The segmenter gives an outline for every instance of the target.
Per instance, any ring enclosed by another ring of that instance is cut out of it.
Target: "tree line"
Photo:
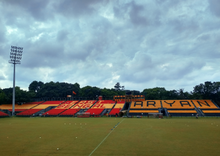
[[[80,88],[80,85],[77,83],[74,84],[61,82],[55,82],[51,81],[51,82],[44,83],[40,81],[34,81],[29,84],[28,91],[23,90],[19,87],[15,87],[16,99],[15,103],[22,103],[34,101],[57,100],[77,100],[82,99],[93,100],[97,99],[100,94],[104,99],[113,99],[113,96],[118,95],[124,95],[129,92],[135,95],[144,95],[146,100],[164,100],[187,99],[211,99],[215,100],[220,101],[220,82],[210,82],[208,81],[195,86],[191,92],[184,91],[184,89],[174,90],[167,90],[163,87],[158,87],[145,89],[141,92],[136,90],[125,90],[125,87],[120,85],[120,82],[116,83],[114,87],[110,89],[106,88],[101,89],[97,87],[87,86]],[[0,104],[12,104],[12,94],[13,88],[9,88],[1,89],[0,87]]]

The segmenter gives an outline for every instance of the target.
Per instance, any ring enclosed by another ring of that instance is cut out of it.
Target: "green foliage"
[[[44,83],[40,81],[33,81],[29,86],[28,91],[25,91],[19,88],[21,87],[16,87],[16,103],[30,102],[33,98],[48,99],[59,99],[57,98],[63,99],[70,95],[74,98],[78,98],[97,99],[98,96],[102,95],[104,99],[112,99],[116,95],[124,95],[128,92],[130,92],[134,95],[145,95],[146,100],[157,100],[180,99],[207,99],[220,100],[220,82],[205,82],[204,84],[200,84],[195,86],[193,91],[189,93],[184,91],[184,89],[174,90],[167,90],[162,87],[148,88],[143,90],[142,92],[134,90],[124,90],[124,86],[121,86],[119,82],[111,89],[106,88],[102,89],[97,87],[86,86],[80,89],[80,85],[77,83],[74,84],[62,82],[52,82]],[[12,95],[13,89],[11,88],[0,89],[0,104],[6,103],[12,103]],[[77,94],[73,94],[73,90],[75,93]]]
[[[213,82],[213,83],[208,81],[203,84],[202,83],[198,85],[195,86],[193,92],[193,97],[197,98],[198,99],[219,99],[220,97],[220,82]]]
[[[146,96],[144,97],[147,99],[155,100],[160,99],[165,99],[163,98],[167,97],[168,93],[165,88],[156,87],[156,88],[147,89],[143,90],[142,94]]]
[[[105,89],[101,89],[101,94],[99,95],[102,95],[104,99],[107,98],[113,98],[113,96],[118,95],[125,95],[125,91],[121,90],[117,90],[117,91],[114,89],[109,89],[103,88]]]
[[[117,82],[114,87],[115,90],[117,91],[124,90],[125,87],[120,85],[120,84],[121,83]]]
[[[12,103],[12,96],[13,88],[5,88],[7,89],[3,89],[3,93],[4,92],[6,97],[4,99],[2,103],[3,103],[7,104]]]
[[[2,89],[0,87],[0,104],[4,103],[6,100],[6,96]]]
[[[30,101],[34,96],[32,92],[25,91],[16,86],[15,89],[15,103],[21,103]],[[5,88],[7,89],[3,89],[2,92],[0,90],[0,103],[5,104],[10,104],[12,103],[13,89],[14,88]]]
[[[56,97],[67,97],[67,95],[77,96],[78,97],[80,91],[80,87],[78,83],[72,84],[61,82],[63,83],[56,82],[56,83],[52,81],[48,83],[46,83],[40,88],[42,89],[39,89],[36,95],[36,97],[40,98],[44,97],[42,98],[49,97],[49,98]],[[74,93],[73,95],[73,91],[77,94],[75,95]]]
[[[96,99],[100,94],[100,89],[96,87],[87,86],[83,87],[80,91],[81,98],[82,97],[87,97],[92,99]]]
[[[31,91],[38,92],[44,85],[44,83],[40,81],[39,82],[37,81],[33,81],[29,86],[29,91]]]

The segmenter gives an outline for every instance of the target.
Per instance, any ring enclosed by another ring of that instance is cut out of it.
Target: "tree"
[[[15,88],[16,97],[15,95],[15,102],[18,103],[22,103],[29,102],[31,99],[32,98],[30,92],[22,90],[23,89],[19,89],[21,88],[17,86]]]
[[[11,104],[12,102],[12,96],[13,88],[6,88],[2,90],[4,91],[2,92],[4,92],[6,96],[4,102],[6,104]]]
[[[116,95],[125,95],[121,92],[123,91],[117,91],[114,89],[109,89],[103,88],[105,89],[101,89],[101,94],[103,97],[103,99],[110,99],[114,97]]]
[[[219,99],[220,91],[220,82],[212,82],[214,83],[207,81],[203,84],[202,83],[200,84],[195,86],[193,92],[192,91],[193,97],[193,98],[200,99]]]
[[[6,96],[2,89],[0,87],[0,104],[3,104],[6,100]]]
[[[115,90],[118,91],[122,89],[123,90],[124,90],[124,86],[121,86],[119,82],[117,82],[114,87]]]
[[[36,81],[34,81],[29,85],[28,89],[29,87],[29,91],[32,91],[37,92],[41,89],[43,88],[44,84],[43,82],[39,81],[40,82]]]
[[[189,92],[184,92],[184,89],[179,89],[181,90],[177,91],[178,97],[178,99],[190,99],[191,96]]]
[[[25,91],[23,90],[19,88],[21,87],[16,86],[15,89],[15,103],[23,103],[28,102],[32,99],[30,98],[34,98],[33,94],[30,93],[32,92]],[[12,102],[12,94],[13,88],[7,88],[2,90],[3,92],[3,98],[4,96],[2,103],[9,104],[13,103]],[[1,97],[1,92],[0,95]]]
[[[157,88],[145,89],[144,89],[142,93],[145,97],[145,99],[152,100],[166,99],[167,97],[166,93],[167,94],[168,93],[165,88],[155,87]]]
[[[96,97],[99,96],[101,92],[100,88],[96,87],[86,86],[87,87],[83,87],[80,91],[80,95],[83,97],[88,97],[94,99],[98,98]]]

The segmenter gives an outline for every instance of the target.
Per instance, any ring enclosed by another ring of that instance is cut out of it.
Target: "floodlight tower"
[[[15,66],[16,64],[20,64],[21,62],[22,55],[23,49],[23,47],[11,46],[10,58],[9,63],[13,64],[14,65],[13,80],[13,98],[12,103],[13,101],[12,112],[12,116],[14,116],[15,108]]]

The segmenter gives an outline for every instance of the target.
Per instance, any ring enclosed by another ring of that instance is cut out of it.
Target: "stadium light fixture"
[[[21,64],[22,55],[23,49],[23,47],[11,46],[10,58],[9,63],[13,64],[14,65],[13,80],[13,98],[12,102],[13,106],[12,107],[12,116],[14,116],[15,112],[15,65],[17,64]]]

